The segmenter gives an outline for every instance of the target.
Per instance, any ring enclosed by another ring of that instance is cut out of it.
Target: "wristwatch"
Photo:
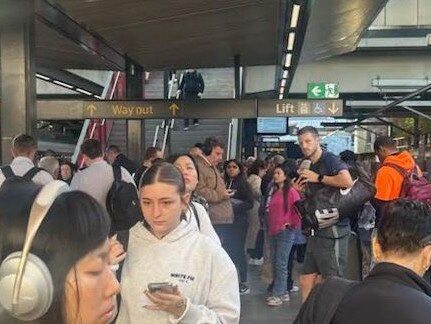
[[[325,175],[319,174],[318,178],[318,182],[321,183],[322,183],[324,176]]]

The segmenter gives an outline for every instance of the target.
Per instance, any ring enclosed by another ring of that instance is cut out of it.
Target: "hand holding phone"
[[[146,303],[143,307],[149,310],[165,311],[173,315],[177,318],[181,317],[184,313],[187,308],[187,298],[183,296],[179,290],[178,286],[172,284],[167,282],[156,282],[148,284],[148,291],[146,291],[144,295],[149,303]],[[156,292],[160,292],[160,294],[156,294]]]
[[[152,283],[149,283],[148,286],[148,291],[151,293],[160,292],[169,294],[173,294],[174,290],[174,288],[172,284],[167,282],[156,282]]]

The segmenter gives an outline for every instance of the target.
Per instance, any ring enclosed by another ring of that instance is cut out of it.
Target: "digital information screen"
[[[285,117],[261,117],[257,118],[257,133],[264,134],[286,134],[287,132],[287,118]]]

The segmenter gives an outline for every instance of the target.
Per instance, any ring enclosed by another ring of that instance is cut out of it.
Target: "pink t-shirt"
[[[301,224],[301,220],[294,203],[300,199],[300,195],[294,188],[290,187],[288,193],[287,198],[288,204],[288,209],[286,213],[284,212],[283,195],[283,190],[277,190],[272,196],[268,208],[268,219],[269,235],[273,236],[279,233],[284,230],[287,225],[292,228],[299,228]]]

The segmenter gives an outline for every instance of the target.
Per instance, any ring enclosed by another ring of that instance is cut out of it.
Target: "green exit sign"
[[[309,83],[308,82],[307,97],[309,99],[330,99],[339,98],[339,87],[338,83],[313,82]]]

